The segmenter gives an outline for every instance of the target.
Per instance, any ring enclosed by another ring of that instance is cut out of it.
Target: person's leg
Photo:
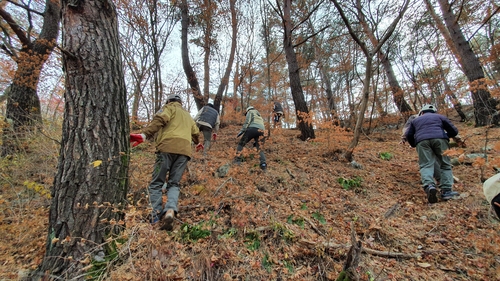
[[[418,158],[421,178],[421,182],[424,187],[434,183],[434,167],[436,159],[432,149],[430,145],[430,140],[425,140],[417,143],[416,149],[418,154]]]
[[[445,150],[449,149],[449,142],[444,139],[435,139],[431,141],[437,159],[440,164],[441,177],[440,181],[441,197],[443,200],[447,200],[451,199],[455,196],[459,196],[459,193],[452,190],[452,187],[454,182],[450,157],[443,155]]]
[[[256,137],[254,137],[255,141],[255,146],[259,154],[260,167],[262,170],[266,170],[267,169],[267,165],[265,156],[264,152],[260,147],[262,136],[263,138],[264,132],[260,131],[258,131]]]
[[[170,168],[168,180],[167,185],[167,202],[165,206],[164,211],[171,209],[178,213],[178,199],[180,191],[180,181],[190,158],[184,155],[174,154],[168,154],[169,159],[172,163]]]
[[[247,128],[247,129],[243,135],[238,143],[236,153],[236,155],[233,161],[233,163],[240,164],[242,161],[241,152],[246,144],[252,139],[249,137],[251,128]]]
[[[200,126],[200,130],[202,131],[204,138],[204,154],[209,150],[211,142],[211,139],[212,129],[206,126],[202,126],[204,125]]]
[[[430,203],[435,203],[438,201],[437,196],[437,191],[435,187],[434,177],[434,167],[436,159],[430,144],[430,140],[425,140],[418,143],[416,147],[418,155],[421,179],[422,184],[425,192],[426,192],[428,201]]]
[[[167,174],[170,169],[170,162],[166,154],[162,153],[156,153],[156,160],[152,176],[152,180],[148,188],[149,192],[149,197],[152,208],[152,214],[151,218],[152,222],[159,219],[163,214],[162,201],[162,188],[165,182]]]

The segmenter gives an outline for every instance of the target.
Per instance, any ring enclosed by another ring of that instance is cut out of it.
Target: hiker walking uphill
[[[275,126],[279,123],[280,123],[280,119],[283,115],[283,109],[282,105],[278,101],[274,101],[273,112],[273,119]]]
[[[182,103],[181,98],[177,95],[170,95],[161,110],[157,112],[149,125],[142,130],[142,134],[130,134],[130,141],[136,146],[141,143],[147,138],[149,139],[155,136],[156,150],[156,160],[150,184],[148,188],[150,200],[153,209],[151,218],[151,222],[155,223],[161,219],[161,229],[170,231],[173,227],[174,216],[178,213],[178,199],[180,191],[180,180],[190,158],[192,153],[191,142],[203,146],[199,142],[199,130],[189,112],[182,108]],[[166,205],[162,207],[162,188],[166,179],[168,173],[168,179],[166,187],[168,199]]]
[[[449,156],[443,155],[443,152],[449,148],[449,137],[455,137],[458,133],[458,129],[453,125],[449,119],[442,115],[438,114],[434,105],[425,105],[421,110],[418,117],[413,120],[405,134],[405,137],[412,147],[416,147],[418,155],[421,179],[421,181],[429,203],[435,203],[438,201],[436,188],[433,176],[435,162],[438,161],[440,170],[440,177],[441,200],[448,200],[460,194],[452,190],[453,180],[452,167]]]
[[[253,139],[254,141],[254,146],[259,153],[260,167],[263,171],[267,169],[266,159],[264,153],[260,148],[260,144],[261,138],[264,135],[265,127],[263,119],[260,114],[253,106],[249,106],[246,110],[246,117],[245,122],[237,136],[238,137],[242,136],[238,144],[237,148],[236,155],[233,161],[234,163],[239,164],[242,162],[241,152],[246,144]]]
[[[211,137],[215,142],[220,124],[220,119],[219,114],[212,104],[209,103],[201,109],[197,114],[194,119],[199,129],[203,133],[204,139],[204,154],[206,154],[206,151],[210,149]]]

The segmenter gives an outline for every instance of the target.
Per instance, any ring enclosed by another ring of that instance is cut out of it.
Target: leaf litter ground
[[[461,158],[462,164],[454,167],[453,173],[459,180],[453,188],[462,194],[458,200],[428,204],[420,186],[416,150],[399,143],[400,129],[389,129],[381,125],[378,131],[362,137],[353,157],[360,168],[339,160],[343,149],[347,147],[352,135],[342,130],[316,129],[317,139],[304,142],[297,138],[298,130],[274,129],[264,146],[268,165],[267,172],[260,171],[258,156],[249,143],[244,153],[245,161],[239,166],[232,165],[224,178],[215,177],[217,169],[232,160],[237,142],[232,133],[240,129],[236,126],[228,126],[221,129],[218,139],[207,154],[195,153],[182,180],[179,214],[172,232],[161,231],[148,223],[147,189],[154,161],[154,146],[149,142],[132,150],[130,177],[130,205],[125,218],[126,227],[119,241],[119,256],[93,275],[95,279],[108,280],[334,280],[342,269],[350,243],[350,224],[354,224],[356,236],[366,250],[361,256],[358,268],[359,280],[500,280],[499,222],[492,218],[481,188],[481,180],[495,173],[489,164],[494,162],[498,154],[495,147],[500,135],[497,128],[478,128],[454,121],[469,146],[463,151],[455,150],[455,154],[481,153],[488,145],[488,163]],[[2,211],[0,248],[3,254],[1,259],[0,280],[15,280],[36,266],[44,256],[49,200],[31,195],[29,203],[22,203],[26,188],[4,183],[0,199]],[[31,180],[35,182],[52,175],[39,175]],[[486,129],[489,139],[486,143]]]

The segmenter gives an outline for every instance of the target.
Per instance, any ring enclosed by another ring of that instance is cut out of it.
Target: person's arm
[[[154,136],[162,127],[166,126],[171,119],[171,116],[173,116],[173,112],[175,109],[174,107],[166,106],[162,109],[162,110],[154,116],[152,121],[151,122],[147,127],[142,130],[142,133],[146,135],[148,139]]]
[[[203,111],[204,107],[200,110],[199,110],[195,117],[193,118],[195,122],[197,122],[201,115]]]
[[[216,121],[214,129],[215,133],[217,133],[219,129],[220,125],[220,117],[218,113],[217,116]]]
[[[458,135],[458,129],[453,125],[449,119],[443,116],[442,119],[443,128],[446,132],[448,136],[448,137],[453,138]]]
[[[200,143],[199,138],[199,130],[195,122],[194,121],[191,127],[191,134],[192,140],[194,144],[198,144]]]

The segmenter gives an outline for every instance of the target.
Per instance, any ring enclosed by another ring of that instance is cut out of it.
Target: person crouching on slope
[[[450,158],[442,153],[449,148],[449,139],[458,135],[458,129],[453,125],[449,119],[442,115],[437,114],[437,110],[434,105],[424,105],[419,114],[419,117],[413,120],[405,134],[405,137],[411,146],[416,148],[418,155],[421,179],[421,181],[429,203],[437,203],[438,199],[434,179],[434,165],[437,160],[440,167],[440,178],[441,200],[448,200],[460,194],[452,190],[453,180],[452,167]]]
[[[133,142],[132,146],[136,146],[145,140],[155,137],[156,149],[156,160],[153,171],[152,178],[148,188],[149,192],[150,202],[153,210],[150,222],[154,223],[161,219],[161,225],[160,229],[170,231],[173,229],[174,216],[178,213],[178,200],[180,192],[180,181],[192,153],[191,141],[199,145],[199,130],[189,112],[182,108],[182,102],[180,96],[176,95],[170,95],[167,100],[167,103],[157,112],[149,125],[142,130],[142,134],[130,134],[130,141]],[[162,188],[168,175],[168,179],[166,188],[168,197],[166,205],[162,207]]]
[[[259,153],[260,161],[260,168],[265,171],[267,168],[266,159],[264,153],[260,148],[260,137],[264,136],[265,127],[263,119],[260,114],[253,106],[249,106],[246,110],[246,118],[242,128],[236,137],[242,136],[238,144],[237,148],[236,155],[233,161],[234,163],[239,164],[242,162],[241,153],[244,147],[250,140],[254,139],[255,142],[254,145]]]

